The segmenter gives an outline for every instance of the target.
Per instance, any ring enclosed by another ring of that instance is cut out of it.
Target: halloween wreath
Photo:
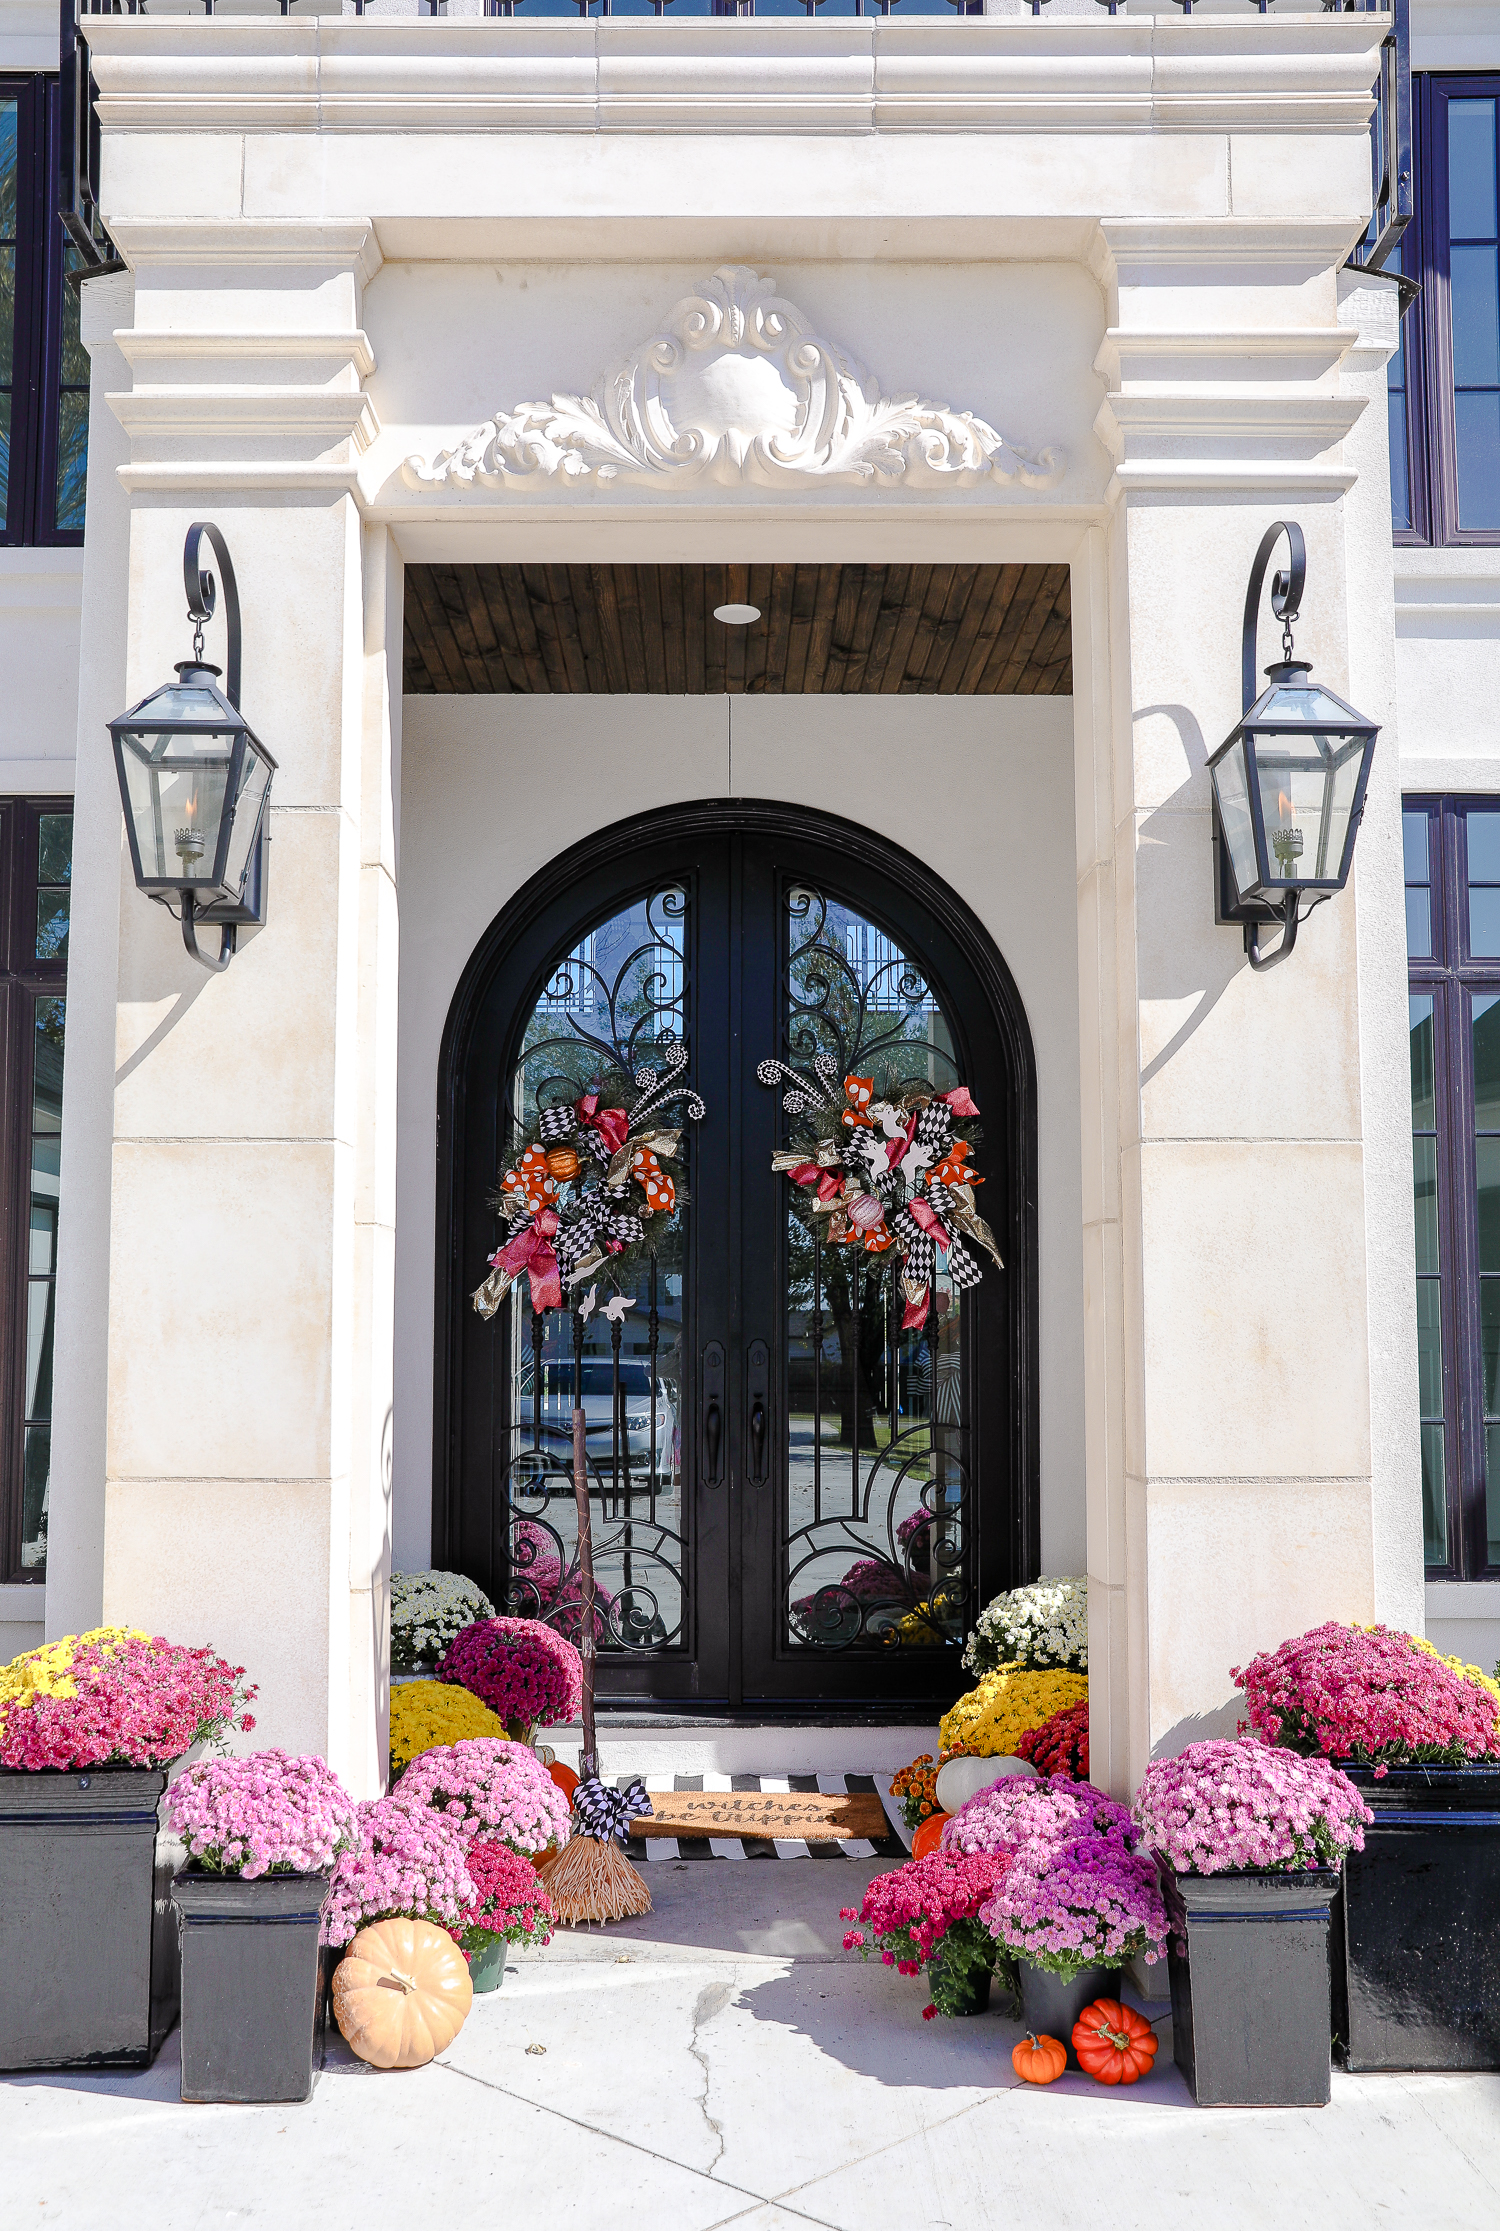
[[[862,1246],[870,1254],[899,1248],[902,1262],[903,1328],[920,1328],[927,1319],[939,1252],[955,1288],[974,1287],[982,1278],[981,1266],[963,1242],[970,1238],[1003,1267],[993,1234],[975,1207],[974,1187],[984,1182],[969,1164],[979,1111],[965,1085],[940,1093],[918,1086],[905,1088],[896,1100],[875,1097],[875,1079],[850,1074],[839,1081],[838,1066],[825,1054],[817,1056],[809,1073],[768,1057],[757,1066],[757,1078],[769,1086],[786,1079],[783,1107],[799,1122],[789,1145],[773,1154],[772,1167],[811,1192],[810,1215],[827,1217],[830,1243]]]
[[[606,1267],[618,1285],[651,1246],[650,1219],[669,1214],[688,1198],[680,1172],[681,1128],[666,1128],[658,1120],[666,1108],[681,1103],[689,1120],[702,1120],[706,1106],[680,1078],[689,1056],[681,1042],[667,1039],[654,1049],[660,1065],[608,1073],[579,1098],[540,1106],[533,1124],[516,1139],[492,1203],[511,1225],[509,1235],[489,1260],[489,1274],[472,1296],[475,1309],[489,1320],[520,1276],[527,1275],[533,1312],[562,1308],[567,1290]]]

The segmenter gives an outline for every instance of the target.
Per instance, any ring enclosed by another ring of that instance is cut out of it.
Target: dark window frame
[[[66,997],[67,957],[38,959],[38,860],[43,816],[73,814],[71,796],[0,797],[0,1545],[0,1581],[43,1585],[46,1567],[23,1567],[22,1553],[27,1424],[26,1375],[33,1194],[32,1155],[37,999]],[[54,1226],[50,1275],[55,1295],[56,1233]],[[52,1422],[50,1392],[46,1425]]]
[[[1500,545],[1500,528],[1463,530],[1459,525],[1457,449],[1448,228],[1448,104],[1456,98],[1500,99],[1500,72],[1427,72],[1412,75],[1412,109],[1415,212],[1393,264],[1420,282],[1421,293],[1403,321],[1406,377],[1405,416],[1411,526],[1392,528],[1395,545],[1412,547],[1488,547]]]
[[[1403,812],[1427,814],[1432,956],[1408,956],[1408,992],[1434,999],[1433,1051],[1446,1461],[1447,1561],[1426,1565],[1432,1580],[1488,1580],[1500,1577],[1500,1560],[1489,1559],[1485,1415],[1481,1319],[1473,1041],[1469,1007],[1474,996],[1500,998],[1500,957],[1473,958],[1468,950],[1467,812],[1500,810],[1496,794],[1420,794],[1404,797]]]
[[[65,231],[57,211],[61,120],[59,80],[55,74],[0,72],[0,99],[17,98],[17,257],[10,469],[0,547],[79,547],[84,541],[83,528],[57,525],[57,487],[65,316],[77,319],[77,291],[68,289],[67,266],[78,254],[66,255]]]

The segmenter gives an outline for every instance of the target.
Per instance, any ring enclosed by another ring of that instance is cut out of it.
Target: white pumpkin
[[[970,1799],[1006,1776],[1036,1777],[1036,1769],[1030,1762],[1016,1757],[987,1757],[959,1756],[942,1765],[936,1778],[935,1793],[940,1811],[951,1814]]]
[[[468,1964],[450,1934],[424,1921],[402,1917],[374,1924],[358,1934],[334,1972],[332,1991],[334,2014],[345,2038],[357,2056],[379,2069],[420,2067],[449,2045],[470,2011],[473,1993]]]

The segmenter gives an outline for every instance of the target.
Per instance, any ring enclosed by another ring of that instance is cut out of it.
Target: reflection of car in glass
[[[607,1471],[613,1452],[612,1429],[613,1366],[610,1359],[585,1359],[582,1368],[582,1402],[586,1424],[586,1447],[591,1464]],[[620,1455],[628,1453],[640,1469],[648,1464],[651,1441],[650,1374],[647,1360],[622,1358],[620,1365],[620,1397],[625,1420]],[[553,1434],[570,1432],[573,1400],[571,1363],[558,1363],[547,1367],[543,1412],[545,1425]],[[659,1377],[656,1383],[656,1460],[658,1480],[666,1479],[672,1462],[676,1418],[667,1382]]]

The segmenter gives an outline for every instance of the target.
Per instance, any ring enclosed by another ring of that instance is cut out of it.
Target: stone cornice
[[[1364,14],[1181,17],[1161,16],[811,21],[595,18],[579,23],[447,18],[214,18],[105,15],[84,17],[105,132],[465,132],[476,131],[855,134],[873,131],[1363,133],[1368,123],[1383,18]]]

